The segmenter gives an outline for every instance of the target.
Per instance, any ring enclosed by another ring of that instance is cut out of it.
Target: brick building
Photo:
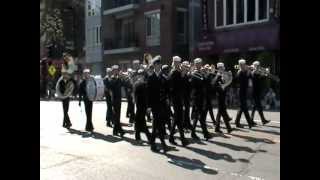
[[[119,64],[124,69],[131,66],[132,60],[137,59],[143,60],[143,53],[151,53],[153,56],[161,54],[163,60],[170,63],[172,56],[177,55],[187,59],[189,55],[188,14],[188,7],[189,1],[181,0],[102,0],[102,7],[103,11],[102,18],[102,36],[104,53],[103,54],[103,60],[105,65]]]

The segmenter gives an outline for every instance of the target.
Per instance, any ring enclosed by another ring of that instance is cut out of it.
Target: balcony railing
[[[104,0],[103,5],[103,10],[108,10],[121,7],[129,5],[135,5],[133,4],[137,5],[139,4],[139,0]]]

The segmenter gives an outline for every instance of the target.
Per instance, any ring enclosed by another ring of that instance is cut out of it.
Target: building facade
[[[188,30],[189,22],[189,17],[188,13],[189,1],[181,0],[102,0],[102,6],[103,10],[102,21],[103,59],[105,66],[109,66],[113,64],[119,64],[122,69],[125,69],[131,66],[133,60],[138,59],[142,61],[144,53],[150,53],[152,56],[161,55],[164,62],[170,63],[173,55],[179,55],[185,59],[189,58],[189,34]]]
[[[277,0],[201,0],[201,20],[201,34],[200,41],[192,54],[201,57],[208,63],[215,63],[219,61],[224,61],[228,69],[233,69],[233,65],[236,64],[239,58],[245,58],[249,64],[256,60],[260,60],[262,67],[271,67],[271,72],[280,76],[280,2]]]
[[[85,58],[86,66],[91,68],[92,74],[96,74],[97,75],[102,74],[102,69],[103,65],[102,63],[103,57],[101,31],[101,0],[86,0],[85,9],[85,18],[85,27],[86,31],[85,36],[86,34],[85,43],[85,50],[86,54]]]

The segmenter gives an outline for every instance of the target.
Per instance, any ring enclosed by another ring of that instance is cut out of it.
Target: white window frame
[[[255,0],[255,9],[256,7],[255,16],[255,21],[252,21],[248,22],[247,19],[247,0],[244,0],[244,22],[240,23],[238,23],[236,22],[237,14],[237,0],[233,0],[233,24],[226,25],[226,0],[222,0],[223,2],[223,25],[219,26],[217,26],[217,0],[214,0],[214,4],[215,10],[214,8],[215,14],[214,12],[215,20],[215,24],[214,22],[215,29],[221,29],[231,27],[235,27],[252,24],[256,24],[265,22],[269,21],[269,17],[270,17],[269,13],[270,5],[270,0],[267,0],[267,17],[264,19],[259,20],[259,1],[261,0]]]
[[[152,35],[152,28],[151,30],[151,34],[149,37],[147,34],[147,30],[148,26],[147,28],[146,18],[147,18],[155,14],[159,14],[160,18],[160,20],[161,22],[161,13],[160,9],[156,9],[156,10],[149,11],[144,13],[145,21],[145,29],[146,45],[150,47],[155,46],[159,46],[160,44],[161,31],[159,30],[159,37],[155,36]],[[149,39],[151,39],[159,39],[159,43],[148,43],[149,40],[151,41],[153,41]],[[159,28],[161,27],[161,23],[160,21],[159,24]]]

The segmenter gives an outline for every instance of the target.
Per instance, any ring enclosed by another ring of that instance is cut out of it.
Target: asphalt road
[[[259,125],[250,130],[246,127],[242,129],[237,129],[230,134],[216,134],[208,114],[207,120],[210,132],[215,136],[208,141],[192,141],[190,133],[186,133],[186,137],[192,142],[187,148],[181,147],[179,137],[175,140],[179,144],[165,155],[161,153],[152,153],[148,144],[140,144],[135,141],[133,127],[128,125],[128,120],[125,116],[127,103],[122,103],[121,121],[124,129],[128,132],[123,138],[112,136],[112,129],[105,126],[106,104],[102,102],[96,102],[93,106],[93,124],[96,132],[94,136],[90,136],[84,131],[85,119],[84,107],[80,108],[77,102],[70,102],[69,115],[73,125],[70,131],[62,128],[63,111],[61,102],[49,101],[40,101],[40,174],[41,180],[115,180],[125,180],[129,179],[146,180],[154,179],[159,180],[181,179],[188,180],[216,179],[221,180],[242,180],[246,179],[259,180],[280,180],[280,112],[266,112],[264,116],[272,122],[263,127],[257,113],[255,119]],[[231,116],[235,117],[236,110],[227,110]],[[200,127],[198,127],[198,137],[203,138]],[[222,122],[222,131],[227,132]],[[241,122],[246,125],[246,121],[242,118]],[[146,141],[146,137],[142,134],[142,139]],[[168,145],[174,147],[166,140]]]

